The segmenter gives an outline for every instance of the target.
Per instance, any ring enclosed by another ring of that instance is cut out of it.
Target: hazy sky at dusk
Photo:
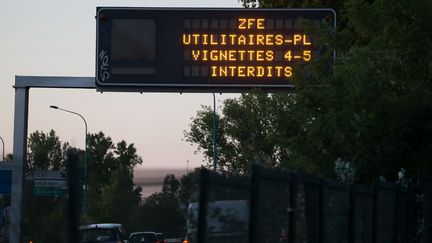
[[[126,1],[103,1],[81,0],[70,1],[48,0],[29,1],[17,0],[1,1],[0,11],[0,136],[4,139],[6,153],[12,153],[13,135],[14,92],[14,75],[54,76],[94,76],[95,50],[95,18],[96,6],[155,7],[241,7],[237,0],[210,0],[182,1],[178,0]],[[186,161],[190,161],[189,168],[200,165],[203,155],[193,153],[196,148],[183,141],[183,131],[188,128],[191,118],[202,105],[212,105],[212,94],[145,93],[101,93],[91,90],[31,89],[29,101],[29,133],[37,130],[48,132],[52,127],[58,134],[60,139],[80,148],[84,148],[84,124],[80,118],[71,114],[48,108],[51,104],[80,113],[86,118],[90,133],[102,131],[116,142],[122,139],[135,144],[144,161],[144,168],[162,167],[167,168],[186,168]],[[217,98],[219,105],[223,99],[234,95],[218,94]]]

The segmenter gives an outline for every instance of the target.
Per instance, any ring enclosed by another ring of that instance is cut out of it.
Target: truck
[[[222,242],[227,243],[235,242],[237,243],[248,242],[249,207],[249,202],[245,200],[223,200],[219,201],[211,201],[207,204],[206,227],[205,238],[206,236],[206,242],[211,243],[215,242],[220,243]],[[199,203],[193,202],[189,204],[187,211],[187,231],[185,239],[183,243],[197,243],[198,225],[198,221]]]

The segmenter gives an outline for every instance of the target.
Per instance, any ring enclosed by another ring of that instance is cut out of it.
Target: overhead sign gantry
[[[325,25],[333,27],[335,23],[335,12],[330,9],[203,9],[123,8],[99,7],[97,11],[97,50],[96,83],[99,89],[135,88],[139,90],[162,91],[209,91],[238,92],[253,88],[284,89],[293,87],[293,78],[301,69],[322,58],[322,54],[319,48],[320,36],[314,34],[310,28],[319,28]],[[309,23],[309,29],[300,26],[301,20]]]
[[[15,76],[15,93],[14,134],[12,180],[11,224],[10,243],[22,243],[21,232],[27,138],[29,89],[34,88],[52,88],[97,89],[101,91],[140,91],[241,92],[256,88],[271,90],[281,90],[293,88],[293,79],[304,67],[308,68],[314,61],[323,61],[321,37],[309,29],[303,29],[298,23],[306,19],[314,28],[326,26],[335,28],[336,20],[335,12],[330,9],[196,9],[160,8],[127,8],[99,7],[97,10],[96,77],[47,77]],[[329,64],[333,61],[330,57]]]

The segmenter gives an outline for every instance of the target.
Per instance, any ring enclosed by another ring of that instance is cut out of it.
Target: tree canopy
[[[333,47],[337,56],[331,72],[321,72],[319,65],[310,76],[297,75],[294,79],[296,90],[290,94],[263,94],[258,91],[235,98],[225,100],[217,120],[217,140],[219,171],[246,172],[250,163],[261,163],[272,167],[295,168],[330,177],[335,177],[335,161],[345,161],[353,167],[354,177],[357,181],[368,183],[381,176],[394,181],[400,168],[406,169],[408,176],[415,176],[418,172],[431,174],[432,140],[431,114],[432,104],[432,51],[432,36],[429,31],[432,27],[432,3],[427,0],[405,1],[373,1],[357,0],[335,1],[254,1],[244,0],[243,4],[254,7],[331,7],[337,10],[338,24],[334,38],[327,38],[327,45]],[[211,165],[212,146],[211,131],[211,107],[203,107],[193,119],[189,130],[185,132],[188,141],[197,144]]]
[[[86,222],[121,222],[127,227],[133,227],[136,220],[135,215],[140,205],[141,199],[141,188],[133,185],[133,166],[143,163],[141,157],[137,155],[134,144],[128,144],[123,140],[114,145],[110,136],[106,136],[103,132],[88,135],[88,189],[89,217]],[[61,197],[40,197],[32,196],[32,184],[28,184],[27,196],[31,202],[27,204],[25,224],[25,233],[33,237],[36,241],[45,242],[61,242],[65,240],[57,238],[64,234],[52,234],[53,229],[64,230],[64,218],[66,199]],[[36,170],[65,170],[66,152],[72,150],[81,157],[79,166],[80,184],[83,184],[84,156],[84,150],[73,148],[67,143],[62,143],[53,129],[48,133],[37,131],[30,134],[28,142],[27,173],[31,174]]]
[[[47,134],[40,131],[36,131],[30,134],[28,141],[28,148],[29,152],[28,155],[27,172],[28,174],[32,172],[37,169],[42,170],[58,170],[65,167],[63,158],[65,154],[66,149],[69,147],[68,143],[62,144],[54,130],[50,130]]]

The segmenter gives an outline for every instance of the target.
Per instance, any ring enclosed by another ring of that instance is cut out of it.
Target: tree
[[[141,157],[136,154],[136,148],[135,148],[133,143],[128,145],[127,144],[123,139],[121,142],[117,143],[116,149],[114,152],[118,157],[117,156],[118,165],[116,166],[124,166],[130,170],[134,170],[132,169],[137,165],[141,164],[143,162]]]
[[[178,180],[177,179],[174,174],[168,174],[164,179],[162,190],[163,193],[172,194],[170,195],[178,196],[178,192],[180,188],[180,181]]]
[[[6,153],[5,160],[3,161],[12,162],[13,160],[13,154],[12,153],[8,153],[7,155]]]
[[[62,144],[54,130],[50,130],[49,134],[37,131],[30,134],[28,141],[28,146],[29,152],[27,158],[27,174],[31,174],[35,170],[57,170],[64,169],[64,159],[65,152],[70,145],[67,143]]]
[[[26,203],[24,225],[24,233],[31,236],[33,240],[43,242],[57,242],[65,241],[61,234],[52,234],[53,231],[58,232],[62,232],[64,228],[65,199],[60,197],[37,197],[32,195],[33,183],[27,182],[25,196],[30,203]],[[62,143],[53,129],[48,134],[41,131],[36,131],[30,134],[28,141],[28,145],[27,166],[26,171],[27,175],[33,175],[34,170],[65,170],[65,156],[66,150],[70,148],[69,143]],[[10,155],[11,162],[13,156]]]
[[[121,222],[127,230],[134,227],[136,214],[140,201],[140,196],[141,188],[139,187],[134,189],[133,176],[127,166],[121,165],[112,173],[112,178],[111,183],[103,188],[103,191],[97,202],[92,202],[96,204],[95,209],[92,213],[93,219],[97,222]]]
[[[141,229],[150,229],[159,232],[164,232],[165,236],[170,237],[177,237],[182,236],[185,232],[186,222],[185,211],[180,202],[179,197],[180,181],[172,174],[168,174],[164,179],[162,192],[153,194],[146,198],[144,200],[140,209],[141,220],[138,224]]]
[[[429,0],[407,1],[370,1],[358,0],[336,1],[242,1],[262,7],[334,7],[338,12],[338,25],[335,41],[325,36],[327,45],[336,49],[337,57],[331,73],[323,72],[319,62],[312,70],[312,75],[306,76],[299,75],[295,78],[296,88],[294,95],[264,95],[257,93],[242,95],[239,99],[227,99],[218,118],[218,131],[217,135],[220,170],[238,172],[246,171],[249,163],[257,160],[272,167],[299,168],[329,177],[335,177],[334,169],[336,161],[346,161],[353,167],[354,179],[364,183],[370,183],[372,179],[382,176],[395,181],[398,170],[405,168],[408,176],[414,176],[419,171],[430,174],[432,167],[429,162],[432,157],[432,127],[429,122],[432,118],[432,74],[431,68],[432,53],[428,51],[432,46],[430,30],[432,26],[432,4]],[[197,144],[209,161],[212,153],[210,131],[210,108],[204,107],[193,120],[190,129],[186,133],[187,141]],[[286,103],[271,102],[275,99],[286,99]]]
[[[346,1],[342,18],[346,18],[347,28],[340,30],[337,41],[338,55],[332,75],[325,76],[321,75],[319,80],[302,80],[298,98],[299,110],[314,118],[313,122],[309,123],[304,133],[297,137],[299,155],[305,155],[305,151],[317,151],[308,163],[319,160],[330,165],[339,158],[353,162],[355,173],[358,180],[367,183],[381,175],[394,181],[400,168],[406,168],[411,177],[416,175],[418,170],[430,173],[432,168],[428,164],[432,155],[431,148],[432,128],[428,122],[432,118],[430,111],[432,107],[431,96],[431,53],[421,51],[432,47],[431,35],[425,32],[432,27],[430,12],[432,8],[430,1],[392,2],[351,0]],[[326,90],[318,89],[308,84],[321,82]],[[365,10],[368,14],[369,18],[364,17]],[[309,141],[306,144],[300,141]]]
[[[106,136],[102,131],[96,134],[89,134],[89,146],[88,150],[89,158],[88,163],[89,185],[89,214],[91,219],[96,222],[99,221],[118,219],[123,221],[126,226],[132,226],[134,220],[130,217],[135,217],[134,213],[137,209],[140,201],[140,197],[141,187],[135,187],[133,183],[133,170],[135,166],[142,163],[142,158],[136,154],[136,149],[133,144],[128,144],[123,140],[114,145],[111,138]],[[127,217],[123,215],[131,215]]]
[[[108,185],[112,177],[112,173],[117,165],[114,156],[114,151],[115,147],[110,137],[106,137],[104,133],[100,131],[99,133],[91,134],[88,135],[88,146],[87,150],[88,156],[88,162],[87,160],[88,167],[89,185],[90,195],[100,195],[101,191],[104,186]]]
[[[178,197],[180,201],[185,209],[187,208],[189,203],[198,201],[199,186],[200,180],[200,168],[195,168],[195,170],[187,174],[182,176],[180,179],[180,187],[178,191]]]
[[[344,1],[336,0],[305,0],[301,1],[297,0],[241,0],[244,7],[249,8],[257,8],[255,7],[264,8],[333,8],[339,10],[343,5]]]
[[[269,95],[256,92],[251,94],[243,94],[239,99],[228,99],[224,101],[224,105],[222,109],[222,116],[218,116],[217,125],[217,170],[237,174],[242,174],[248,171],[252,162],[259,163],[271,167],[278,167],[283,165],[296,167],[289,163],[291,156],[291,152],[287,145],[290,137],[294,136],[298,131],[297,121],[292,118],[292,105],[295,100],[293,95]],[[190,130],[185,132],[186,141],[198,144],[198,149],[203,151],[210,167],[213,152],[212,125],[211,127],[212,112],[209,107],[204,107],[191,122]]]
[[[103,132],[88,134],[88,141],[89,213],[90,221],[97,222],[111,222],[115,221],[123,223],[127,227],[134,228],[138,219],[136,213],[139,209],[141,188],[133,185],[133,166],[143,163],[141,157],[136,154],[136,149],[133,144],[127,144],[124,140],[114,145],[110,137],[105,136]],[[60,236],[65,234],[52,234],[53,230],[59,232],[65,229],[64,221],[65,205],[66,201],[64,197],[36,197],[32,195],[33,184],[29,183],[27,187],[26,196],[31,203],[26,204],[26,217],[24,221],[24,232],[35,240],[42,242],[63,242]],[[37,131],[29,136],[28,173],[33,173],[35,169],[48,170],[56,170],[65,169],[65,149],[73,150],[80,158],[79,171],[81,186],[83,181],[84,157],[84,151],[70,147],[67,143],[63,144],[52,129],[48,134]]]

